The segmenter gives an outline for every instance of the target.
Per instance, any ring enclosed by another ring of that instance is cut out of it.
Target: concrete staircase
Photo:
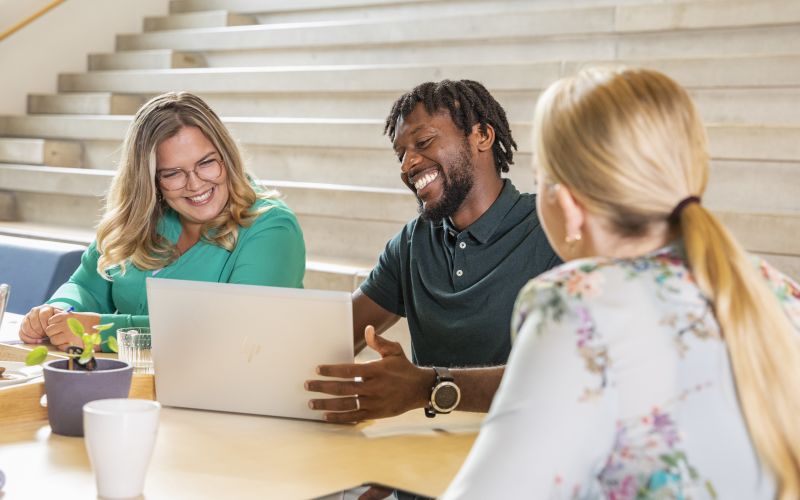
[[[145,19],[143,33],[118,35],[116,53],[90,55],[86,73],[60,75],[56,95],[30,95],[26,116],[0,116],[0,233],[66,241],[89,242],[130,116],[149,97],[168,90],[190,90],[203,96],[224,119],[243,146],[248,167],[267,185],[279,188],[303,224],[309,257],[306,287],[353,290],[369,270],[388,239],[417,212],[414,198],[399,182],[399,169],[381,127],[393,99],[422,81],[469,77],[483,82],[507,109],[520,150],[510,175],[522,190],[532,190],[530,122],[537,93],[555,79],[590,63],[623,63],[663,70],[688,87],[708,124],[713,160],[711,184],[705,199],[750,250],[763,255],[793,277],[800,278],[800,144],[800,3],[796,0],[712,0],[688,2],[645,0],[351,0],[172,0],[169,16]]]

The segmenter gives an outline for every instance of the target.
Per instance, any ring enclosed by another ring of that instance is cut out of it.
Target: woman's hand
[[[50,318],[59,313],[63,313],[61,309],[47,305],[42,305],[31,309],[23,318],[19,334],[20,340],[27,344],[40,344],[48,337],[45,331],[48,326]]]
[[[88,333],[94,333],[95,331],[93,327],[100,324],[100,315],[95,313],[60,312],[50,317],[45,333],[50,339],[51,344],[64,351],[72,345],[83,347],[83,342],[81,338],[77,336],[67,327],[67,318],[74,318],[83,324],[84,330]]]

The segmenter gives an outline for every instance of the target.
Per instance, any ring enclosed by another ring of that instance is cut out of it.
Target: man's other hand
[[[435,376],[432,370],[420,368],[412,364],[405,355],[399,343],[384,339],[376,334],[372,325],[365,327],[365,338],[367,345],[381,356],[381,360],[360,364],[321,365],[316,369],[320,376],[340,378],[349,380],[310,380],[305,383],[306,390],[336,396],[328,399],[313,399],[309,401],[310,408],[325,412],[324,419],[331,422],[343,423],[395,416],[410,410],[423,407],[429,400],[429,393]]]

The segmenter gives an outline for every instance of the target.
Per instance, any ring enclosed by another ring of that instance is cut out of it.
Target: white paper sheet
[[[425,416],[422,409],[418,409],[395,418],[374,420],[365,424],[361,431],[365,437],[376,438],[405,435],[433,435],[440,433],[460,434],[465,433],[477,433],[485,414],[481,413],[456,412],[446,415],[438,415],[434,418],[429,418]]]

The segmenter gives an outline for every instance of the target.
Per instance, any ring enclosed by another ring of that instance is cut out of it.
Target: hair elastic
[[[681,213],[686,206],[692,203],[701,203],[701,198],[697,196],[692,195],[685,198],[678,203],[675,207],[670,214],[668,218],[670,221],[679,222]]]

